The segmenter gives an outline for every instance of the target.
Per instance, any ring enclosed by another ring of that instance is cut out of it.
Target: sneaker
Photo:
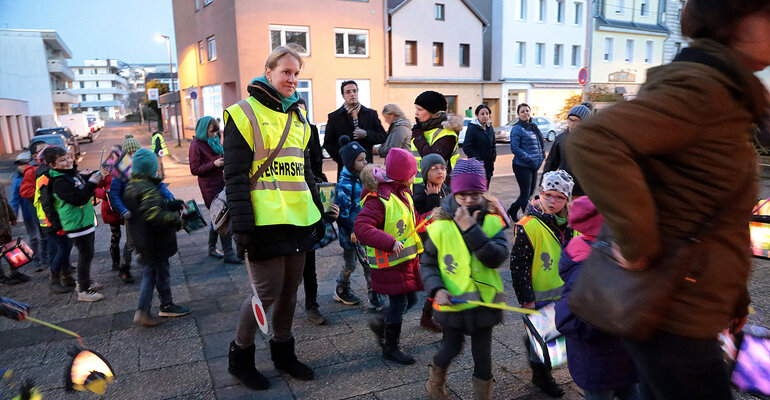
[[[174,317],[183,316],[191,313],[191,308],[179,306],[175,304],[171,304],[166,306],[161,306],[158,315],[161,317]]]
[[[89,290],[92,291],[98,291],[104,289],[104,287],[102,284],[95,281],[91,280],[89,284]],[[76,290],[76,291],[80,292],[79,285],[77,281],[75,286]]]
[[[78,301],[89,302],[94,302],[102,300],[104,297],[103,295],[93,290],[89,290],[82,292],[78,292]]]
[[[137,310],[133,320],[134,324],[140,325],[146,327],[150,327],[157,326],[161,321],[153,317],[152,315],[141,310]]]
[[[210,249],[208,255],[209,253],[209,256],[214,258],[221,259],[224,257],[224,253],[220,250],[216,249]]]
[[[322,325],[326,323],[327,321],[325,317],[319,312],[318,308],[311,308],[305,310],[306,317],[308,320],[316,325]]]
[[[383,308],[383,304],[381,296],[377,293],[370,289],[368,291],[368,307],[370,311],[381,311]]]
[[[333,297],[336,301],[341,302],[346,305],[356,305],[360,303],[360,299],[354,295],[353,291],[351,290],[349,286],[337,286]]]

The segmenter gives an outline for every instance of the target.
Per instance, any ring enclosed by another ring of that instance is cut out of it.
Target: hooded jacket
[[[669,302],[659,329],[671,333],[692,338],[712,339],[735,318],[747,315],[748,296],[747,285],[751,265],[749,221],[757,196],[757,156],[748,136],[753,124],[768,113],[768,96],[764,87],[751,71],[738,62],[739,56],[728,47],[709,40],[697,40],[690,46],[720,61],[726,73],[715,67],[695,62],[675,62],[650,69],[635,101],[619,103],[580,124],[567,143],[567,153],[576,176],[615,236],[624,257],[632,262],[643,259],[654,260],[669,241],[667,237],[684,237],[696,231],[697,227],[729,201],[732,206],[694,248],[689,258],[682,261],[689,268],[698,267],[698,278],[696,284],[680,285]],[[755,182],[739,192],[737,186],[751,177]]]
[[[350,241],[350,236],[353,231],[354,222],[361,210],[360,200],[362,189],[362,184],[360,176],[350,171],[347,167],[343,167],[336,189],[335,203],[340,209],[338,218],[336,220],[340,232],[339,239],[340,246],[344,249],[355,249],[355,245]]]
[[[487,268],[497,269],[504,263],[509,254],[509,249],[505,232],[505,227],[493,237],[488,237],[481,227],[487,214],[494,212],[486,200],[479,208],[480,212],[474,225],[465,231],[461,231],[462,238],[468,250]],[[442,327],[447,327],[464,330],[467,334],[471,334],[474,330],[488,328],[502,322],[503,318],[502,310],[483,307],[477,307],[471,309],[455,312],[436,312],[435,317]],[[446,288],[439,269],[438,250],[427,234],[424,244],[424,251],[420,258],[420,268],[425,289],[429,297],[433,297],[438,290]],[[432,218],[436,220],[453,220],[459,205],[451,195],[441,200],[441,208],[434,211]],[[471,214],[476,210],[470,210]]]
[[[163,191],[165,187],[160,178],[141,175],[134,173],[126,186],[123,198],[125,205],[133,216],[127,222],[127,229],[138,252],[146,262],[166,260],[177,252],[176,233],[182,225],[179,212],[181,208],[178,201],[168,197]]]
[[[207,138],[208,123],[199,123],[196,127],[196,136],[193,140],[190,146],[188,155],[189,159],[189,165],[191,174],[197,176],[198,185],[200,189],[206,208],[210,207],[211,203],[218,193],[224,189],[225,183],[223,171],[225,167],[216,167],[213,162],[222,157],[213,150],[206,140],[200,140],[201,133],[200,130],[203,130],[202,135]]]
[[[490,123],[483,127],[477,118],[473,118],[469,123],[467,128],[463,145],[463,151],[468,158],[474,158],[486,164],[493,163],[496,159],[496,146],[494,130]]]
[[[411,133],[411,129],[409,121],[406,118],[400,117],[393,120],[389,126],[387,139],[377,150],[377,154],[384,159],[391,148],[401,148],[406,150],[410,150]]]

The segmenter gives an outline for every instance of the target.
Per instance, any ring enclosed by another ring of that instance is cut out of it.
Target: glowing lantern
[[[69,391],[75,390],[82,391],[88,390],[100,395],[104,395],[106,390],[106,385],[114,380],[114,375],[112,368],[106,360],[96,353],[88,350],[81,349],[78,353],[74,355],[69,371],[66,378],[66,389]]]

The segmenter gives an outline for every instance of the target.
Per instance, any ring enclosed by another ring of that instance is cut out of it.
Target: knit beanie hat
[[[581,104],[573,107],[569,110],[568,116],[576,116],[582,120],[584,120],[589,116],[591,112],[589,108]]]
[[[150,177],[156,177],[158,170],[158,164],[157,157],[150,149],[141,148],[133,155],[132,164],[132,170],[131,168],[132,175],[140,175]]]
[[[28,164],[31,160],[31,155],[29,151],[24,151],[17,155],[15,159],[14,164],[20,165],[24,164]]]
[[[121,147],[124,152],[131,153],[136,151],[140,149],[141,145],[139,141],[130,134],[126,134]]]
[[[360,144],[356,142],[351,140],[349,136],[341,136],[339,140],[340,149],[339,150],[339,154],[343,165],[351,172],[356,172],[353,169],[353,165],[358,155],[362,153],[366,153],[366,151]]]
[[[450,184],[453,193],[466,192],[487,192],[487,187],[486,174],[483,163],[473,158],[469,159],[459,159],[456,164],[451,173],[451,179]]]
[[[432,153],[422,158],[420,165],[421,171],[421,175],[427,182],[428,173],[434,165],[439,164],[444,165],[446,168],[446,163],[442,156],[438,154]]]
[[[599,233],[604,218],[599,214],[596,208],[590,199],[586,196],[581,196],[575,200],[570,209],[568,217],[568,222],[571,227],[580,232],[588,239],[593,241]]]
[[[392,148],[388,153],[385,160],[386,172],[388,178],[398,181],[407,181],[417,174],[417,170],[416,159],[411,153],[406,150],[399,148]]]
[[[572,190],[574,186],[574,180],[566,171],[562,170],[546,172],[543,176],[541,189],[544,191],[554,190],[562,194],[568,198],[571,198]]]
[[[432,114],[434,114],[440,111],[447,111],[447,100],[442,94],[435,91],[426,91],[419,94],[415,100],[414,104],[418,105],[426,110]]]

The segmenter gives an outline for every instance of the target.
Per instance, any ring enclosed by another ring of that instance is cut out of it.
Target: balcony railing
[[[74,74],[67,65],[66,60],[62,59],[49,59],[48,62],[48,67],[49,73],[57,75],[61,79],[68,82],[71,82],[75,80]]]
[[[53,103],[79,103],[78,96],[73,94],[68,90],[52,90]]]

